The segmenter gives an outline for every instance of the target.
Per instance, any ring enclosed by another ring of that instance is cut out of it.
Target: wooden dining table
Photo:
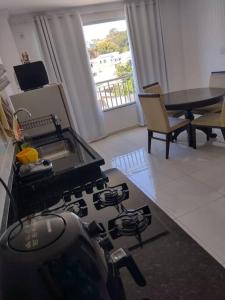
[[[169,111],[176,111],[176,110],[185,112],[185,118],[191,120],[195,119],[194,118],[193,110],[198,108],[202,108],[206,106],[212,105],[217,103],[223,101],[225,94],[225,89],[219,88],[196,88],[194,89],[190,89],[172,92],[161,95],[161,98],[165,104],[166,109]],[[189,141],[189,145],[192,146],[193,144],[191,133],[189,131],[188,135]],[[211,137],[216,137],[216,134],[210,133]],[[209,133],[202,130],[207,134]]]

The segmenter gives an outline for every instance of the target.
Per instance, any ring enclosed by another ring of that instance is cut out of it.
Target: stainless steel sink
[[[46,144],[43,145],[39,147],[37,147],[37,149],[39,153],[39,157],[43,159],[48,159],[46,160],[54,161],[62,158],[67,157],[75,153],[75,150],[72,143],[68,140],[66,139],[62,139],[64,140],[60,140]]]

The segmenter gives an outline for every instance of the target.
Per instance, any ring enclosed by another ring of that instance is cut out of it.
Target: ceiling
[[[0,10],[5,9],[6,9],[12,12],[21,11],[33,11],[49,9],[65,8],[67,7],[82,6],[87,5],[104,3],[118,1],[116,0],[0,0]]]

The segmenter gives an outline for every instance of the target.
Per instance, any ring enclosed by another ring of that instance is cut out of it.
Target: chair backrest
[[[139,94],[139,97],[140,101],[144,114],[148,129],[155,131],[166,133],[167,133],[170,127],[167,112],[165,106],[162,100],[161,99],[159,94]]]
[[[224,98],[222,106],[222,108],[220,116],[220,121],[222,126],[225,126],[225,98]]]
[[[216,88],[225,88],[225,71],[220,71],[222,72],[212,72],[210,78],[209,83],[209,87]]]
[[[212,72],[210,78],[209,82],[209,86],[213,88],[224,88],[225,90],[225,71],[221,71],[219,72]],[[222,110],[220,115],[221,125],[224,126],[225,126],[225,101],[224,99],[222,106]]]
[[[158,82],[157,82],[144,86],[143,87],[143,91],[146,93],[156,94],[160,94],[162,93],[161,88]]]

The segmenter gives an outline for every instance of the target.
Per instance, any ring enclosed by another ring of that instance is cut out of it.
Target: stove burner
[[[148,206],[145,206],[138,209],[134,210],[129,209],[129,210],[124,209],[122,213],[116,218],[109,221],[108,224],[108,229],[110,234],[113,239],[116,239],[122,236],[136,236],[141,244],[141,234],[151,223],[151,214],[150,210]]]
[[[147,228],[148,224],[148,219],[143,215],[139,212],[134,212],[130,210],[125,213],[127,214],[123,216],[115,221],[115,225],[116,225],[119,231],[122,235],[128,236],[136,234],[143,231]]]
[[[80,217],[84,217],[88,215],[88,208],[86,202],[82,199],[75,201],[67,204],[65,208],[65,210],[70,211],[74,213],[78,216]]]
[[[109,206],[116,206],[123,202],[125,200],[129,198],[129,191],[126,183],[123,183],[123,184],[112,187],[108,187],[108,188],[100,192],[93,195],[93,201],[96,208],[98,210],[102,209]]]

